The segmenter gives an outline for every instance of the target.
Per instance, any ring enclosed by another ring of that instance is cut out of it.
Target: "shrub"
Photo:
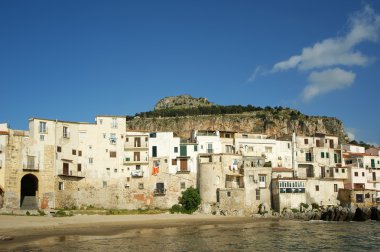
[[[183,207],[181,205],[177,204],[176,204],[172,206],[170,210],[170,213],[183,213],[184,211]]]
[[[42,210],[38,210],[39,215],[41,216],[45,216],[47,214]]]
[[[198,190],[192,187],[189,188],[182,192],[182,196],[179,201],[179,202],[187,213],[192,213],[197,210],[201,202],[201,198],[199,193]]]
[[[311,206],[312,204],[312,209],[316,209],[319,210],[320,208],[320,206],[316,203],[312,203]]]
[[[290,210],[294,213],[298,213],[300,211],[298,209],[294,208],[293,208]]]

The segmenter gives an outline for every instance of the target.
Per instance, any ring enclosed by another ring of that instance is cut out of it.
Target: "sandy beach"
[[[98,235],[115,235],[129,230],[138,229],[160,229],[170,227],[177,227],[193,225],[202,225],[232,223],[244,223],[263,220],[244,217],[232,217],[205,215],[159,214],[155,215],[78,215],[70,217],[23,216],[0,215],[0,236],[8,236],[14,239],[0,242],[0,248],[9,247],[16,244],[28,242],[54,236],[77,235],[95,236]]]

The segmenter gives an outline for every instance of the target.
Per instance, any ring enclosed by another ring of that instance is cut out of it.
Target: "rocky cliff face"
[[[213,103],[208,101],[208,99],[203,97],[195,98],[189,95],[180,95],[178,96],[171,96],[163,98],[157,102],[154,109],[156,110],[163,109],[180,109],[187,108],[202,107],[216,105]]]
[[[267,111],[260,111],[241,114],[213,115],[192,116],[178,117],[152,118],[143,118],[135,117],[134,119],[127,121],[127,129],[134,130],[144,130],[153,132],[158,131],[172,131],[181,137],[186,138],[190,138],[192,130],[216,130],[242,132],[246,132],[265,133],[272,137],[280,137],[288,135],[295,129],[298,135],[311,135],[316,132],[329,134],[338,136],[341,142],[346,142],[347,138],[342,122],[335,118],[328,117],[308,116],[297,113],[292,110],[285,110],[280,113],[275,113]]]

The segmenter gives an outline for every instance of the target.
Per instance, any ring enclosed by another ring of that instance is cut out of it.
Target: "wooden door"
[[[63,163],[63,174],[65,175],[69,175],[69,164],[67,163]]]
[[[183,171],[187,171],[188,170],[187,159],[180,159],[180,170]]]

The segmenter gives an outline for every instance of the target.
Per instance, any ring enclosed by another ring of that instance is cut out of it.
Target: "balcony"
[[[69,177],[79,178],[83,178],[85,177],[85,173],[82,171],[73,171],[71,170],[69,171],[61,169],[59,170],[58,171],[58,176]]]
[[[126,142],[124,145],[124,150],[126,151],[131,150],[142,151],[146,151],[150,148],[148,148],[148,144],[147,142],[145,143],[137,144]]]
[[[189,174],[190,172],[190,170],[186,170],[188,169],[184,170],[178,169],[176,173],[177,174]]]
[[[314,161],[314,157],[312,157],[307,159],[305,158],[297,158],[297,162],[300,163],[313,163]]]
[[[130,160],[130,158],[126,158],[123,160],[123,164],[126,165],[144,165],[148,164],[148,160],[147,158],[144,160],[139,160],[141,159],[135,160]]]
[[[25,162],[23,165],[23,170],[26,171],[39,171],[39,164],[29,163],[26,164]]]
[[[135,178],[139,178],[143,177],[144,173],[142,170],[134,170],[131,172],[131,176]]]
[[[165,196],[166,194],[166,189],[162,188],[157,188],[155,189],[154,190],[154,196]]]

